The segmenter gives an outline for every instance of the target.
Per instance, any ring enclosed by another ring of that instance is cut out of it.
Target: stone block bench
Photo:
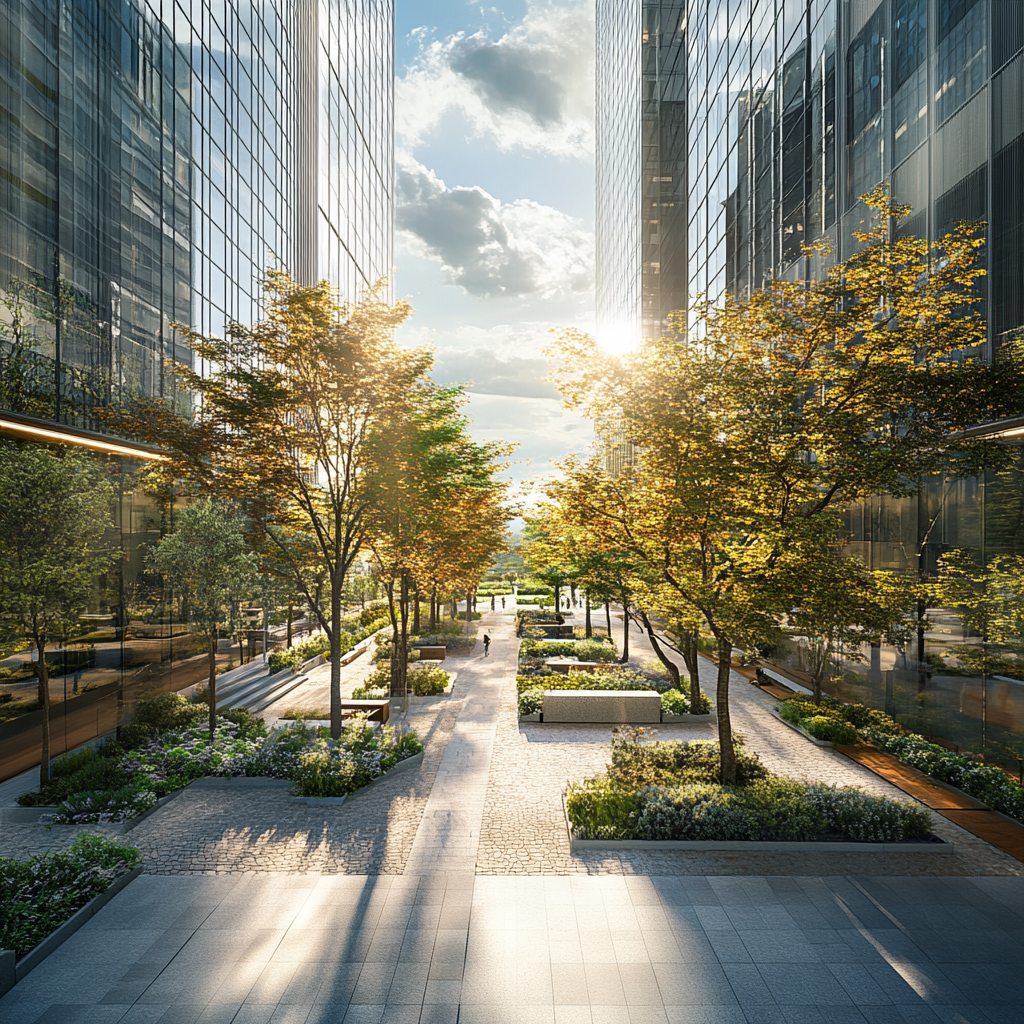
[[[607,724],[658,724],[661,720],[661,696],[656,691],[574,690],[545,690],[543,696],[543,719],[544,723]]]

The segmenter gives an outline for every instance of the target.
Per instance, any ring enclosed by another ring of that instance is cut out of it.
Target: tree
[[[782,616],[795,605],[787,563],[834,544],[842,528],[839,512],[853,502],[877,493],[914,494],[922,475],[948,468],[965,472],[1006,457],[995,445],[964,432],[974,424],[1012,414],[1021,390],[1020,372],[986,364],[975,355],[986,334],[974,284],[984,273],[977,261],[981,233],[964,224],[934,244],[889,231],[910,212],[881,189],[863,198],[878,220],[876,228],[855,234],[861,250],[811,284],[775,282],[745,299],[727,298],[720,306],[698,301],[690,324],[676,316],[674,330],[623,360],[604,356],[585,335],[569,331],[558,345],[556,379],[569,405],[582,409],[598,423],[611,422],[636,456],[615,478],[596,462],[567,462],[564,495],[577,522],[588,522],[657,576],[716,640],[719,666],[717,692],[722,781],[736,778],[728,688],[732,647],[755,650],[773,641]]]
[[[245,511],[255,548],[273,551],[276,564],[284,565],[330,643],[332,737],[339,738],[342,726],[340,621],[346,581],[365,546],[374,452],[368,439],[379,426],[400,422],[410,409],[410,397],[425,380],[433,358],[427,349],[407,349],[394,342],[393,332],[411,312],[407,302],[381,303],[374,289],[358,302],[342,303],[328,281],[307,287],[296,284],[282,271],[270,271],[264,283],[266,318],[251,327],[232,322],[225,339],[205,337],[178,324],[196,356],[207,365],[205,375],[183,364],[174,364],[179,388],[199,399],[191,422],[155,418],[163,443],[172,447],[174,456],[165,473],[190,480],[193,489],[232,501]],[[134,429],[146,431],[145,418],[131,422]]]
[[[89,603],[100,572],[110,564],[111,557],[103,541],[104,530],[111,524],[113,489],[100,465],[71,449],[55,453],[23,443],[0,441],[0,588],[0,614],[19,628],[35,647],[42,719],[40,788],[48,784],[50,765],[50,697],[46,645],[54,638],[65,638]]]
[[[257,589],[257,559],[246,548],[243,520],[232,508],[218,501],[202,499],[184,508],[177,516],[176,529],[162,539],[149,556],[150,567],[160,573],[186,608],[194,630],[206,641],[208,651],[209,725],[211,740],[216,734],[216,658],[221,625],[229,622],[231,608]]]

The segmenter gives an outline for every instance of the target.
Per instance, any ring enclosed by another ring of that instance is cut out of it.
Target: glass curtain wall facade
[[[0,200],[0,422],[58,426],[69,433],[103,435],[104,413],[146,398],[189,403],[175,396],[165,363],[192,358],[171,326],[182,321],[205,333],[222,333],[228,320],[251,322],[261,315],[260,275],[267,266],[287,267],[298,280],[329,279],[349,299],[389,274],[392,265],[393,3],[389,0],[273,0],[228,4],[215,0],[8,0],[0,9]],[[132,482],[140,464],[129,457],[105,459],[120,494],[108,525],[108,544],[122,553],[115,576],[99,581],[84,636],[94,633],[90,667],[68,690],[157,676],[165,689],[192,683],[181,616],[144,566],[142,546],[168,528],[174,509],[159,507]],[[23,687],[27,655],[18,651],[0,663],[0,690]]]
[[[1024,4],[1011,0],[692,0],[686,5],[689,131],[689,291],[746,296],[775,276],[797,281],[818,276],[823,268],[802,255],[801,244],[827,238],[835,259],[848,257],[867,213],[858,196],[887,181],[897,199],[912,204],[914,214],[900,229],[935,241],[960,219],[987,222],[985,305],[989,323],[988,356],[995,356],[1005,339],[1024,325]],[[929,627],[908,650],[865,650],[863,663],[846,664],[840,686],[847,695],[894,712],[920,732],[1017,767],[1011,751],[1024,744],[1024,682],[1003,673],[976,673],[949,648],[980,643],[949,610],[930,609]],[[932,481],[917,499],[878,499],[850,512],[850,547],[871,565],[930,577],[942,552],[963,548],[985,563],[997,554],[1022,554],[1020,475]],[[795,666],[804,658],[796,647],[784,655]]]
[[[662,332],[668,313],[686,306],[686,89],[683,3],[640,0],[618,3],[600,0],[597,5],[596,232],[597,254],[597,315],[599,339],[610,349],[625,350],[641,338]]]

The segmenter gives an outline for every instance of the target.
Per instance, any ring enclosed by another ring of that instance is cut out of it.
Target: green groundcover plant
[[[992,809],[1024,822],[1024,788],[1001,769],[949,751],[917,734],[908,732],[890,716],[861,704],[844,702],[824,695],[820,705],[815,705],[809,696],[801,695],[779,704],[778,711],[783,718],[800,725],[817,738],[830,739],[843,727],[848,730],[838,742],[849,743],[859,739],[895,756],[903,763],[931,777],[955,786],[985,803]]]
[[[317,634],[287,650],[271,652],[268,659],[269,672],[273,674],[288,668],[296,669],[309,659],[328,654],[330,650],[330,642],[325,634]],[[344,654],[351,650],[360,642],[388,625],[389,621],[387,617],[376,617],[368,623],[362,623],[362,616],[355,616],[342,622],[343,631],[340,635],[341,653]]]
[[[390,728],[376,728],[357,715],[337,742],[327,741],[301,718],[269,738],[263,721],[244,709],[218,717],[216,738],[211,744],[205,705],[192,705],[174,694],[162,696],[139,710],[134,747],[127,750],[123,742],[105,744],[97,750],[84,749],[56,761],[53,782],[40,793],[26,793],[17,801],[23,806],[59,806],[49,818],[50,823],[116,823],[135,818],[154,807],[158,799],[204,776],[267,776],[293,781],[300,795],[345,795],[423,749],[414,732],[401,734]],[[328,750],[328,759],[308,758]],[[308,781],[315,766],[316,782]],[[197,709],[200,721],[193,722]]]
[[[251,774],[288,779],[294,783],[296,795],[310,797],[341,797],[356,791],[392,769],[400,762],[421,752],[423,747],[414,732],[402,733],[390,726],[376,729],[358,715],[347,722],[338,741],[330,740],[328,729],[314,727],[302,721],[296,721],[266,744],[251,762]]]
[[[107,890],[116,878],[136,866],[141,856],[139,850],[97,835],[86,833],[77,837],[70,847],[61,852],[37,855],[25,861],[0,857],[0,949],[14,950],[18,958],[22,958],[64,922],[96,896]]]
[[[719,756],[716,742],[650,742],[644,729],[631,729],[614,737],[611,758],[606,774],[567,786],[566,804],[575,839],[695,840],[811,840],[836,839],[869,842],[895,842],[926,839],[931,835],[931,814],[915,805],[871,796],[855,788],[820,785],[772,775],[756,756],[737,746],[737,781],[731,787],[718,784]]]
[[[531,658],[574,657],[583,662],[614,662],[619,659],[614,646],[598,639],[570,640],[546,640],[527,637],[522,640],[520,648],[520,657]]]

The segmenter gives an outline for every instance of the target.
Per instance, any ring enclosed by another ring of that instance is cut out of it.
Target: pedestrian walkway
[[[662,861],[568,858],[555,875],[535,852],[538,833],[522,838],[530,817],[542,819],[558,859],[548,804],[566,778],[589,774],[607,753],[608,733],[520,726],[513,720],[515,644],[508,625],[484,621],[495,642],[489,659],[476,655],[459,665],[456,700],[438,700],[438,719],[458,713],[417,791],[415,815],[398,817],[398,831],[418,822],[388,862],[369,859],[364,867],[324,855],[320,833],[302,834],[306,820],[278,820],[271,844],[302,843],[304,868],[274,874],[218,847],[216,876],[201,869],[140,876],[0,1002],[1,1024],[576,1024],[1019,1024],[1024,982],[1017,963],[1024,934],[1024,877],[917,877],[906,868],[883,878],[867,869],[851,874],[843,857],[774,865],[768,875],[699,855],[666,854]],[[761,708],[756,690],[741,681],[734,695],[750,745],[763,744],[765,758],[801,767],[788,738],[801,739]],[[378,822],[359,816],[348,838],[387,837],[399,796],[379,802],[380,787],[404,782],[397,776],[341,807],[338,822],[364,798],[376,802]],[[167,844],[181,843],[200,807],[165,822],[147,856],[157,872]],[[262,816],[263,795],[239,851],[260,849],[261,834],[284,804]],[[805,763],[808,771],[828,771],[836,754],[803,744],[827,759]],[[506,846],[518,866],[508,871],[496,860]],[[511,765],[506,755],[524,748],[531,756]],[[303,807],[298,813],[325,820],[327,812]],[[178,800],[138,828],[169,814]]]
[[[460,695],[464,694],[460,714],[434,781],[405,870],[410,875],[475,873],[481,827],[497,723],[502,686],[511,678],[513,685],[519,644],[513,637],[507,621],[492,613],[484,613],[480,631],[489,630],[495,634],[489,657],[479,653],[459,667],[458,686]]]

